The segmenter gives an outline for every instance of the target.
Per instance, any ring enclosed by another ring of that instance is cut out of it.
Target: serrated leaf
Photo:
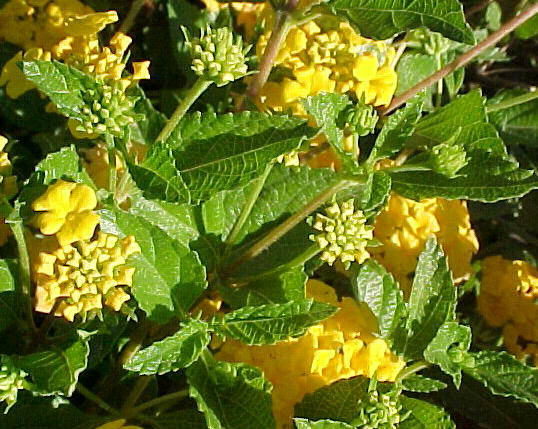
[[[538,146],[538,98],[534,100],[496,111],[488,112],[488,116],[490,121],[497,129],[502,138],[507,144],[518,145],[523,145],[535,147]],[[488,100],[487,107],[494,108],[497,103],[503,102],[527,93],[525,90],[505,90]]]
[[[460,325],[456,322],[445,322],[439,329],[436,335],[428,345],[423,354],[426,361],[437,365],[447,374],[451,375],[456,386],[459,387],[461,383],[462,372],[462,365],[454,361],[448,352],[453,346],[463,353],[466,353],[470,346],[472,336],[471,329],[467,326]]]
[[[120,312],[105,311],[103,314],[103,320],[94,319],[84,327],[86,330],[93,333],[89,340],[90,353],[88,359],[88,369],[94,368],[102,362],[114,349],[117,342],[125,331],[128,325],[128,317]]]
[[[419,374],[413,374],[409,376],[402,380],[403,389],[407,391],[425,393],[438,391],[446,388],[448,386],[444,382],[426,377]]]
[[[470,353],[474,360],[474,366],[464,368],[464,372],[480,382],[488,388],[493,394],[510,397],[513,397],[522,401],[531,403],[538,407],[538,371],[533,367],[528,366],[514,358],[513,356],[505,352],[499,352],[486,350],[476,353]]]
[[[360,270],[353,270],[351,278],[351,285],[355,299],[359,302],[365,302],[376,317],[378,323],[379,331],[382,337],[390,341],[393,333],[406,311],[402,293],[397,283],[384,267],[374,260],[369,260],[360,267]]]
[[[87,339],[82,336],[75,340],[70,340],[63,344],[54,346],[51,350],[42,351],[20,357],[16,361],[17,366],[24,370],[31,378],[37,393],[47,396],[57,394],[71,396],[75,389],[80,373],[86,368],[89,354],[89,348]]]
[[[26,78],[36,85],[40,91],[47,95],[56,106],[61,113],[68,117],[77,119],[82,121],[85,116],[82,111],[86,104],[83,99],[81,94],[86,91],[97,89],[97,83],[94,79],[77,69],[62,63],[55,61],[45,61],[37,60],[35,61],[25,61],[21,63],[21,68]]]
[[[423,351],[435,336],[438,330],[445,322],[454,320],[457,297],[456,290],[442,249],[436,242],[435,237],[430,237],[426,243],[425,248],[419,257],[411,290],[408,306],[408,317],[400,325],[395,333],[393,350],[409,359],[421,359]]]
[[[225,315],[222,319],[214,322],[213,326],[220,335],[232,338],[250,345],[259,344],[270,344],[288,339],[290,337],[298,337],[303,335],[309,327],[329,317],[335,313],[338,308],[328,304],[305,299],[285,303],[269,304],[258,306],[251,306],[243,307]]]
[[[224,301],[234,309],[246,306],[258,306],[266,304],[283,303],[295,300],[301,300],[305,298],[305,285],[308,278],[304,272],[302,266],[298,266],[287,271],[275,274],[266,275],[250,281],[246,284],[240,284],[232,286],[219,285],[219,291]]]
[[[362,398],[368,400],[368,389],[370,381],[368,378],[360,376],[344,380],[341,380],[319,389],[311,394],[307,394],[301,402],[295,406],[295,416],[302,417],[312,420],[328,419],[350,423],[357,416],[360,411],[359,403]]]
[[[237,114],[189,116],[180,123],[167,141],[152,145],[145,161],[139,165],[130,167],[134,179],[149,198],[163,199],[172,202],[196,203],[209,199],[220,191],[232,189],[243,186],[262,173],[267,163],[280,155],[297,149],[305,138],[313,135],[313,131],[309,129],[304,120],[282,116],[251,112]],[[193,124],[199,127],[193,130]]]
[[[450,418],[449,414],[445,412],[442,408],[424,401],[407,397],[403,395],[400,398],[402,406],[401,415],[410,410],[409,416],[399,424],[399,429],[454,429],[457,427]]]
[[[396,69],[398,79],[397,88],[395,94],[399,95],[417,84],[437,71],[436,58],[432,55],[428,55],[414,51],[410,51],[403,54],[398,63]],[[431,90],[427,89],[427,90],[431,97]]]
[[[163,114],[155,109],[150,101],[145,95],[144,91],[137,85],[128,90],[130,95],[138,99],[133,109],[135,113],[144,115],[144,119],[138,120],[133,124],[129,125],[129,140],[138,142],[143,144],[150,145],[155,141],[158,135],[166,123],[167,119]]]
[[[361,35],[376,39],[387,39],[401,32],[424,26],[454,40],[473,45],[475,41],[471,28],[466,23],[461,3],[455,0],[332,0],[328,3],[337,13],[346,17],[360,30]]]
[[[129,258],[127,263],[136,268],[133,281],[132,292],[140,308],[145,311],[149,319],[158,323],[165,323],[176,314],[182,316],[186,314],[192,305],[204,290],[206,286],[205,270],[196,253],[172,238],[163,231],[142,218],[116,208],[107,208],[99,211],[101,218],[100,226],[103,231],[122,237],[128,235],[134,235],[141,249],[141,253],[132,254]]]
[[[200,355],[209,343],[211,339],[208,329],[207,323],[201,320],[190,320],[176,333],[152,344],[136,353],[124,366],[125,370],[137,372],[142,375],[152,375],[156,374],[160,375],[187,367],[197,360]]]
[[[204,353],[201,358],[188,368],[187,373],[190,396],[194,398],[198,405],[198,409],[204,413],[208,429],[274,429],[275,423],[271,409],[271,384],[265,380],[261,371],[242,363],[229,363],[217,361],[208,353]]]
[[[343,422],[336,421],[330,420],[323,420],[313,421],[305,419],[299,418],[293,418],[294,422],[297,429],[352,429],[356,427]]]

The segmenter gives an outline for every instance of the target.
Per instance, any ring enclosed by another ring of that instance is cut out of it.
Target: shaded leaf
[[[403,395],[400,398],[402,406],[401,414],[410,411],[409,416],[399,424],[399,429],[454,429],[457,427],[450,418],[449,414],[445,412],[442,408],[424,401],[407,397]]]
[[[298,418],[294,418],[294,422],[297,429],[352,429],[356,427],[343,422],[336,421],[330,420],[325,420],[311,421],[306,419]]]
[[[445,389],[448,386],[444,382],[426,377],[419,374],[412,374],[412,375],[402,380],[403,389],[407,391],[425,393],[437,391]]]

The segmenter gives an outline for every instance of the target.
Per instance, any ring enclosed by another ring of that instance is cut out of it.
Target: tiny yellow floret
[[[87,185],[64,181],[60,179],[48,187],[45,193],[36,199],[32,204],[33,211],[44,212],[37,215],[35,219],[35,224],[45,236],[55,234],[61,246],[65,246],[79,240],[86,240],[92,237],[100,218],[93,210],[97,204],[97,199],[94,190]]]
[[[143,429],[142,427],[130,425],[126,426],[124,426],[127,420],[123,419],[119,419],[114,421],[106,423],[94,429]]]

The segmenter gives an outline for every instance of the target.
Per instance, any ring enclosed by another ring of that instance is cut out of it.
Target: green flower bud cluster
[[[350,423],[360,429],[398,429],[399,423],[405,418],[400,415],[401,406],[398,400],[398,393],[396,392],[385,394],[375,390],[369,393],[369,400],[359,402],[360,410],[359,416]]]
[[[368,105],[360,101],[359,103],[351,107],[345,111],[345,121],[351,132],[360,136],[365,136],[373,132],[378,121],[378,116],[377,112],[372,105]]]
[[[468,162],[465,149],[462,145],[442,143],[432,148],[430,155],[430,162],[432,170],[440,174],[449,178],[453,178],[457,176],[458,171],[462,169]]]
[[[0,375],[0,402],[5,401],[7,405],[5,413],[16,403],[17,399],[18,391],[25,388],[27,383],[25,380],[26,373],[23,371],[15,367],[10,357],[3,355],[1,360]]]
[[[235,37],[234,33],[230,29],[226,27],[215,29],[207,27],[205,31],[202,29],[200,37],[195,37],[191,38],[187,30],[182,27],[186,41],[186,45],[189,49],[193,60],[191,68],[198,76],[214,83],[220,87],[242,77],[247,73],[246,54],[251,47],[244,48],[241,36]]]
[[[373,237],[373,227],[365,224],[367,220],[361,210],[355,211],[353,199],[340,204],[336,203],[333,204],[325,210],[326,216],[318,213],[312,227],[321,233],[311,235],[310,239],[318,244],[319,248],[323,250],[321,255],[321,259],[332,265],[336,259],[340,259],[344,264],[347,270],[353,260],[360,264],[370,257],[369,253],[366,249]]]
[[[90,134],[95,134],[100,135],[108,133],[118,136],[122,136],[124,132],[124,127],[144,119],[144,115],[140,114],[135,114],[133,110],[138,98],[126,95],[124,82],[120,81],[107,83],[105,81],[94,90],[85,91],[82,95],[86,104],[82,112],[85,116],[85,120],[81,122],[77,121],[76,130]]]

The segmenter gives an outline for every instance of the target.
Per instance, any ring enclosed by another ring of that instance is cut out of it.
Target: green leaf
[[[442,249],[436,242],[435,237],[430,237],[426,243],[424,251],[420,254],[413,282],[408,305],[408,317],[400,324],[395,335],[393,350],[409,359],[421,359],[423,351],[435,336],[438,330],[445,322],[455,320],[455,308],[457,299],[456,290]]]
[[[201,320],[190,320],[176,333],[152,344],[136,353],[123,367],[127,370],[137,372],[142,375],[152,375],[157,374],[161,375],[172,371],[176,371],[182,368],[187,367],[197,360],[201,352],[206,348],[209,343],[211,338],[208,329],[207,323]]]
[[[403,414],[408,411],[410,412],[409,416],[399,424],[399,429],[455,429],[456,426],[447,413],[442,408],[424,401],[407,397],[403,395],[399,397],[403,407],[399,414]]]
[[[397,88],[395,94],[399,95],[406,91],[436,72],[437,68],[436,58],[432,55],[429,55],[412,50],[403,54],[397,65],[396,70],[398,78]],[[431,96],[431,89],[427,89],[428,94]]]
[[[313,135],[313,131],[309,129],[304,120],[282,116],[251,112],[220,115],[210,114],[186,116],[173,132],[167,142],[159,143],[152,146],[145,161],[138,166],[131,166],[131,171],[136,182],[149,198],[163,199],[172,202],[196,203],[209,199],[220,191],[232,189],[243,186],[263,172],[267,163],[280,155],[297,149],[305,138]]]
[[[14,260],[10,260],[0,259],[0,293],[11,292],[15,290],[15,281],[13,272],[16,268],[18,262]]]
[[[283,303],[305,299],[305,285],[308,278],[304,272],[302,266],[298,266],[287,271],[274,274],[262,275],[255,279],[251,280],[246,284],[230,286],[219,285],[219,291],[225,302],[235,309],[246,306],[258,306],[266,304]]]
[[[36,392],[42,395],[50,395],[57,394],[71,396],[75,389],[80,373],[86,369],[89,354],[89,350],[86,333],[82,333],[78,339],[74,340],[70,340],[60,345],[56,345],[49,350],[39,352],[23,356],[16,360],[17,366],[29,374],[35,386]]]
[[[438,391],[446,388],[448,386],[444,382],[426,377],[419,374],[413,374],[409,376],[402,380],[403,389],[407,391],[425,393]]]
[[[511,145],[522,145],[534,147],[538,146],[538,99],[533,100],[504,109],[488,113],[489,120],[494,125],[505,142]],[[498,103],[503,102],[527,93],[527,91],[521,90],[505,90],[488,100],[487,107],[493,107]]]
[[[294,422],[297,429],[352,429],[356,427],[343,422],[336,421],[330,420],[325,420],[311,421],[306,419],[298,418],[293,418]]]
[[[301,402],[295,406],[295,416],[302,417],[312,420],[328,419],[350,423],[357,416],[360,411],[359,403],[362,398],[368,400],[368,389],[370,381],[368,378],[360,376],[335,382],[330,385],[321,388],[311,394],[307,394]]]
[[[450,353],[453,349],[460,354],[460,359],[464,359],[467,352],[470,346],[472,336],[471,329],[467,326],[460,325],[456,322],[447,322],[439,328],[436,335],[428,345],[423,354],[426,361],[437,365],[447,374],[451,375],[456,387],[460,387],[462,375],[462,363],[454,359]]]
[[[457,0],[418,1],[414,0],[331,0],[329,4],[337,13],[346,17],[360,30],[361,35],[376,39],[387,39],[401,32],[424,26],[454,40],[469,44],[474,44],[475,40],[471,29],[465,21],[462,6]]]
[[[421,147],[430,148],[446,141],[458,134],[456,143],[463,146],[467,153],[468,164],[459,171],[457,177],[451,179],[431,171],[390,172],[394,190],[407,197],[418,200],[433,197],[470,199],[486,202],[493,202],[503,199],[521,196],[538,186],[538,179],[530,171],[517,168],[519,164],[507,155],[505,146],[492,125],[488,123],[483,99],[479,91],[474,91],[457,98],[447,105],[420,120],[413,135],[407,144],[413,147]]]
[[[406,311],[402,293],[397,283],[392,276],[386,269],[377,262],[373,260],[369,260],[360,267],[360,271],[355,269],[352,271],[351,284],[354,296],[357,301],[366,303],[378,321],[379,332],[383,338],[390,340],[396,328]]]
[[[204,353],[201,358],[188,368],[187,372],[190,394],[197,402],[199,410],[205,414],[208,429],[274,429],[275,423],[271,409],[271,384],[265,380],[261,371],[242,363],[229,363],[217,361],[208,353]]]
[[[372,165],[378,160],[390,157],[394,155],[404,148],[407,141],[414,131],[417,123],[421,117],[422,108],[424,101],[422,95],[417,95],[410,100],[404,108],[400,109],[388,118],[377,138],[373,149],[367,162]]]
[[[156,139],[161,130],[165,125],[167,118],[160,112],[155,109],[150,101],[145,95],[144,91],[137,85],[128,90],[130,95],[138,99],[133,109],[135,113],[144,115],[144,119],[138,120],[133,124],[129,125],[129,140],[134,141],[148,145],[151,145]]]
[[[523,24],[516,28],[515,33],[519,38],[524,39],[528,39],[538,35],[538,15],[535,15]]]
[[[141,253],[135,253],[129,257],[128,264],[136,268],[133,281],[132,292],[141,309],[145,311],[149,319],[158,323],[166,323],[175,313],[183,317],[206,287],[205,271],[196,253],[172,238],[163,231],[142,218],[115,208],[107,208],[99,211],[101,218],[101,229],[105,232],[121,236],[134,235],[141,249]]]
[[[270,344],[288,339],[290,337],[298,337],[303,335],[309,327],[329,317],[335,313],[337,308],[329,304],[304,299],[285,303],[269,304],[258,306],[251,306],[243,307],[225,315],[222,319],[214,321],[213,326],[220,335],[233,338],[249,345],[260,344]]]
[[[98,85],[94,79],[75,68],[56,61],[25,61],[21,63],[21,68],[26,78],[36,85],[40,91],[47,95],[56,106],[61,113],[68,117],[77,119],[83,121],[85,116],[82,111],[86,104],[82,97],[82,92],[96,89]]]
[[[490,30],[495,31],[499,29],[501,25],[502,15],[502,9],[498,2],[494,1],[489,4],[488,5],[486,10],[485,17],[487,25]]]
[[[471,354],[474,358],[474,366],[464,368],[465,373],[476,379],[488,388],[493,394],[510,397],[513,397],[522,401],[531,403],[538,407],[538,373],[534,367],[528,366],[514,358],[513,356],[505,352],[486,351]]]

